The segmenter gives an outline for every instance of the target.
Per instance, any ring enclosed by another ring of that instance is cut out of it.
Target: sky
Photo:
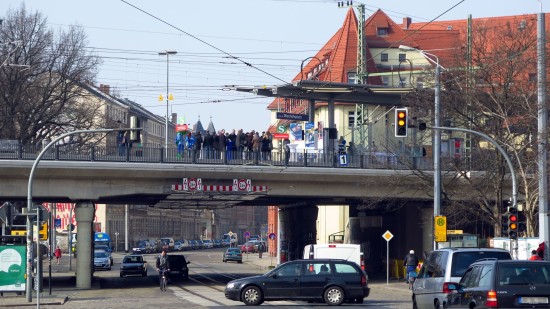
[[[273,99],[231,90],[230,85],[245,86],[280,85],[290,82],[299,72],[303,61],[314,55],[341,27],[348,9],[338,7],[338,1],[328,0],[213,0],[207,1],[169,0],[103,0],[85,1],[63,0],[0,0],[0,19],[10,9],[17,9],[24,3],[29,11],[42,13],[53,30],[65,30],[70,25],[77,25],[83,28],[88,37],[88,50],[102,60],[96,83],[109,85],[122,97],[135,101],[157,115],[165,117],[167,85],[173,97],[169,104],[169,111],[185,117],[185,123],[195,124],[199,118],[205,128],[211,120],[217,130],[237,129],[263,131],[271,124],[270,113],[266,108]],[[398,23],[405,17],[411,17],[413,22],[464,19],[470,14],[475,18],[514,15],[547,11],[550,6],[549,0],[370,0],[365,2],[367,18],[379,8]],[[160,56],[161,51],[177,51],[176,55]],[[161,94],[165,101],[158,101]]]

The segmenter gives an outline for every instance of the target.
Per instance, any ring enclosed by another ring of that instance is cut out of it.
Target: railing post
[[[128,162],[130,161],[130,153],[131,147],[127,146],[126,146],[125,150],[127,151],[125,152],[126,156],[125,161]]]
[[[364,154],[360,154],[360,168],[363,169],[364,169]]]
[[[60,149],[59,145],[55,145],[55,160],[58,161],[59,159],[59,153]]]
[[[90,148],[90,159],[92,162],[95,161],[96,157],[95,150],[96,152],[96,146],[94,145],[93,144]]]
[[[223,157],[223,161],[224,165],[228,165],[228,159],[227,161],[228,152],[230,151],[226,150],[228,151],[221,151]]]
[[[165,149],[161,147],[160,149],[159,147],[159,153],[160,157],[159,158],[159,162],[162,163],[164,162],[164,153]]]
[[[193,149],[192,152],[192,164],[195,164],[196,162],[196,156],[197,152],[196,149]]]
[[[17,156],[18,154],[18,159],[22,159],[23,149],[23,145],[20,141],[18,145],[18,151],[19,149]]]
[[[303,154],[304,161],[303,159],[304,163],[304,167],[307,167],[308,165],[308,161],[307,150],[304,150],[304,156]]]

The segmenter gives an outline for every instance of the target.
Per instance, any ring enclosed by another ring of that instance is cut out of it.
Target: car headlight
[[[228,283],[226,287],[227,289],[231,289],[235,288],[235,283],[229,282],[231,283]]]

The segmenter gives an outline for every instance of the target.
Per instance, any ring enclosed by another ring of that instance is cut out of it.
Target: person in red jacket
[[[532,250],[532,254],[530,258],[528,259],[531,260],[542,260],[542,258],[538,255],[537,250]]]
[[[57,265],[59,265],[62,254],[62,252],[58,245],[54,251],[54,255],[56,259]]]

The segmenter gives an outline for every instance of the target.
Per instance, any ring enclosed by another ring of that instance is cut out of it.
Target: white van
[[[304,249],[304,259],[342,259],[354,262],[359,265],[361,269],[365,270],[364,260],[364,256],[360,244],[312,244],[310,245],[306,245]]]
[[[160,242],[162,246],[162,249],[167,251],[168,252],[174,251],[175,243],[174,239],[170,237],[164,237],[160,239]]]

